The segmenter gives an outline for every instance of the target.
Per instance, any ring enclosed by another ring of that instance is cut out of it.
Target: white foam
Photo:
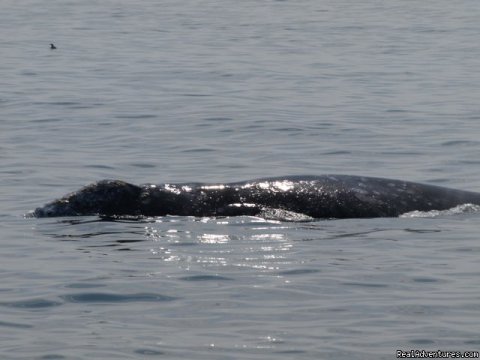
[[[469,203],[465,204],[462,204],[446,210],[417,211],[413,211],[405,213],[399,216],[402,218],[431,218],[441,216],[446,216],[457,215],[461,214],[468,213],[480,212],[480,206]]]

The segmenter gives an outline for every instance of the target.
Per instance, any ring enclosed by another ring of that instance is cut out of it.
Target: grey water
[[[24,213],[93,181],[108,178],[140,183],[237,181],[268,176],[337,173],[397,178],[480,192],[480,21],[479,1],[326,1],[298,0],[74,1],[2,0],[0,10],[0,359],[393,359],[399,350],[480,351],[480,247],[478,210],[383,219],[334,220],[303,223],[270,221],[250,217],[214,218],[167,217],[130,221],[107,221],[95,217],[26,219]]]

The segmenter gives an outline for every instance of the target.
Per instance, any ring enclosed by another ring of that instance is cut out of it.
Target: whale
[[[61,217],[98,215],[107,217],[120,216],[152,217],[172,215],[179,216],[210,217],[253,216],[296,220],[395,217],[414,211],[446,210],[462,204],[471,204],[480,205],[480,193],[453,189],[440,186],[383,178],[347,175],[329,175],[313,176],[309,175],[266,178],[230,183],[166,183],[158,185],[150,184],[136,185],[119,180],[104,180],[93,183],[33,210],[29,215],[33,217]]]

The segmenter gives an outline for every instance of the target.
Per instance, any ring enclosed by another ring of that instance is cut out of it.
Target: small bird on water
[[[50,49],[53,49],[51,50],[56,49],[57,49],[55,45],[52,43],[50,45]]]

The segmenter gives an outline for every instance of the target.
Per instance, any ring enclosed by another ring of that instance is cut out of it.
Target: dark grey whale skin
[[[443,187],[390,179],[343,175],[324,175],[322,176],[298,176],[267,178],[234,183],[218,184],[191,183],[136,186],[119,180],[105,180],[94,183],[34,210],[30,215],[36,217],[51,217],[93,215],[116,216],[128,215],[135,216],[163,216],[168,215],[191,216],[261,216],[265,210],[272,209],[300,214],[313,218],[357,218],[396,217],[404,213],[416,210],[422,211],[443,210],[467,203],[480,204],[480,193],[456,190]]]

